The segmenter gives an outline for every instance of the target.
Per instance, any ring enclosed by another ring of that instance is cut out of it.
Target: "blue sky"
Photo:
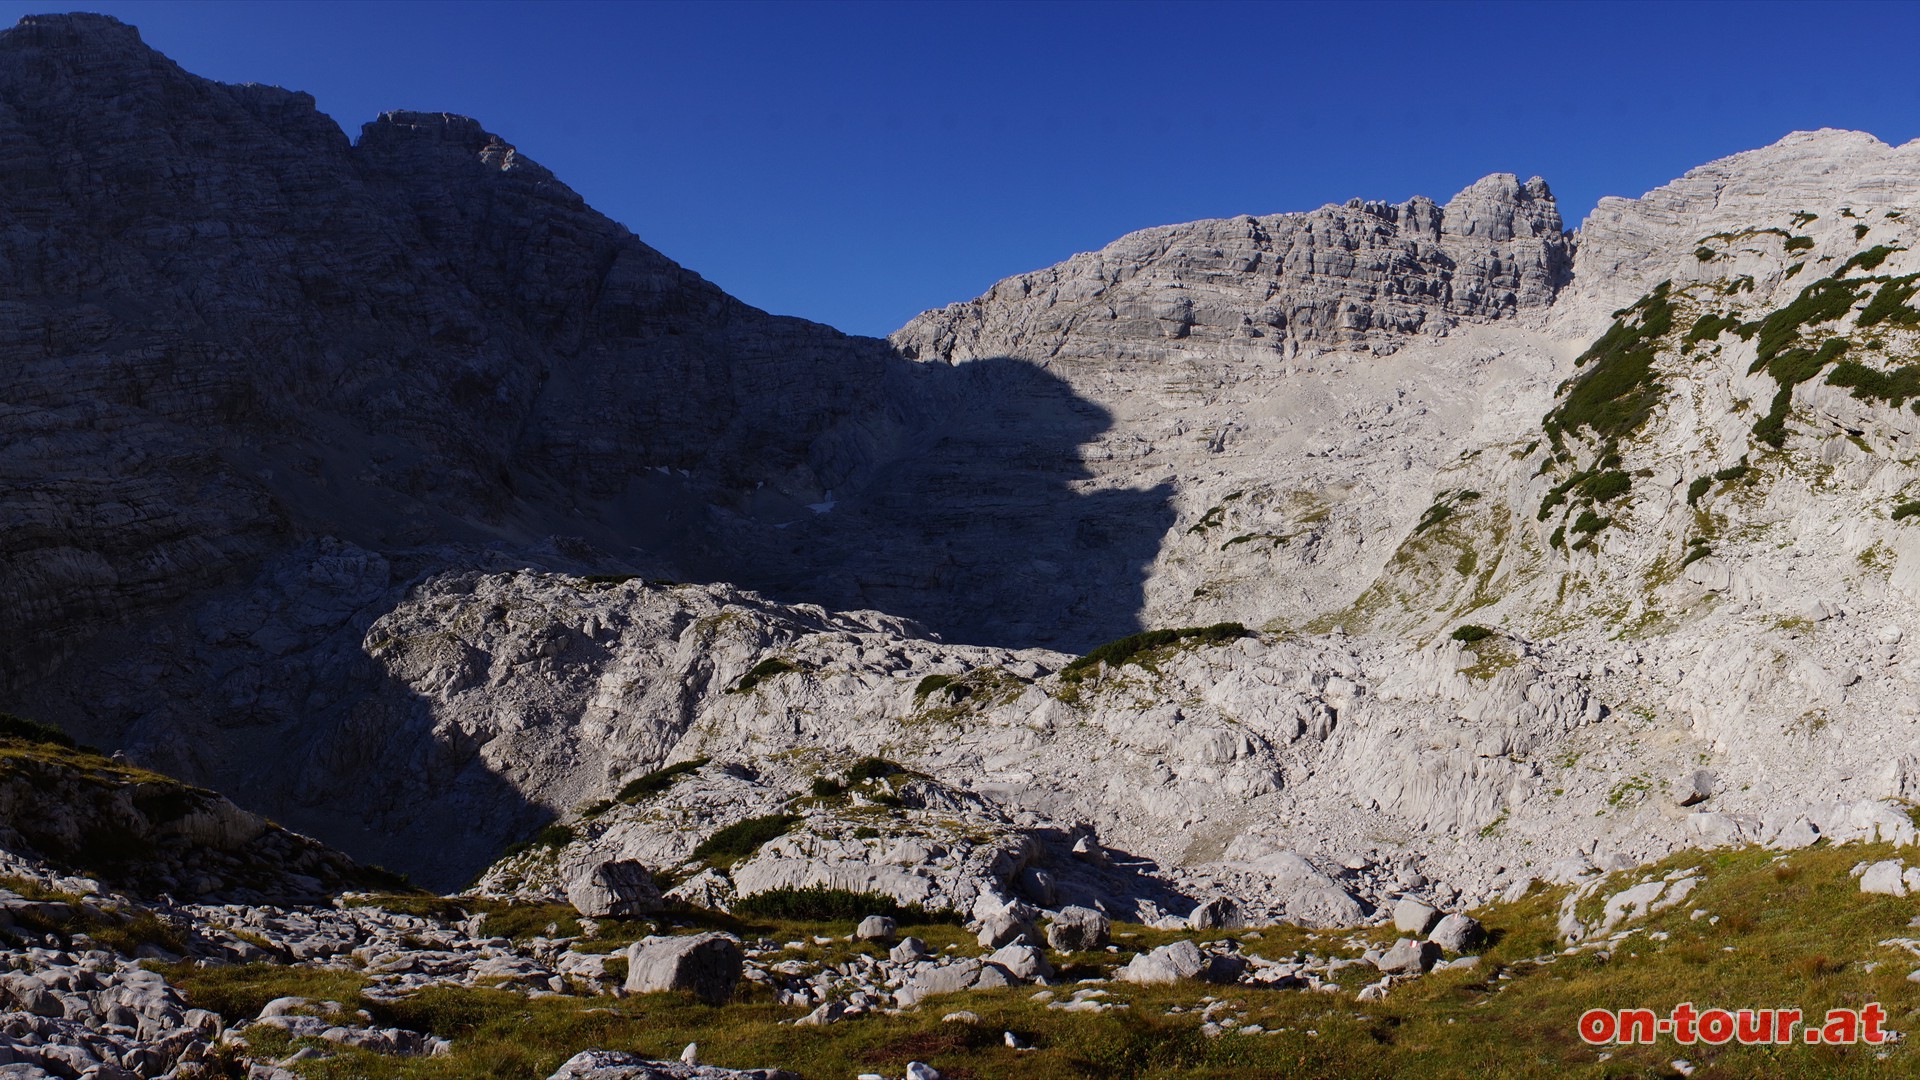
[[[1807,127],[1852,127],[1901,143],[1920,135],[1920,82],[1909,75],[1920,8],[1903,4],[1465,3],[787,3],[97,2],[86,5],[140,26],[147,41],[197,73],[225,81],[262,81],[306,90],[350,133],[388,107],[446,110],[476,116],[655,247],[755,305],[861,333],[886,334],[923,309],[974,297],[1001,277],[1047,265],[1135,229],[1196,218],[1299,210],[1352,198],[1446,197],[1488,172],[1546,176],[1572,225],[1604,194],[1637,195],[1697,165]],[[0,0],[0,20],[64,7]]]

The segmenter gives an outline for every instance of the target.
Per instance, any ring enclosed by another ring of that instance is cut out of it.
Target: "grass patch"
[[[665,791],[681,778],[694,772],[708,764],[711,760],[705,756],[659,768],[628,782],[619,791],[615,799],[622,803],[631,804]]]

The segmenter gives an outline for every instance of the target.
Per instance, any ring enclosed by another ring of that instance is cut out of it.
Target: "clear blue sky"
[[[863,333],[886,334],[920,310],[976,296],[1001,277],[1046,265],[1139,228],[1196,218],[1298,210],[1350,198],[1447,197],[1485,173],[1545,175],[1573,224],[1604,194],[1638,195],[1696,165],[1806,127],[1853,127],[1899,143],[1920,135],[1920,80],[1912,77],[1920,9],[1906,4],[1468,3],[709,3],[95,2],[84,6],[139,25],[147,41],[196,73],[224,81],[260,81],[306,90],[351,134],[384,108],[456,111],[477,117],[655,247],[753,304]],[[0,20],[66,7],[0,0]]]

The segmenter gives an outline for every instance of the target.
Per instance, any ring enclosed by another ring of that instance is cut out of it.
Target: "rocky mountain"
[[[1915,222],[1920,150],[1826,130],[1713,163],[1639,199],[1610,199],[1569,233],[1545,181],[1494,174],[1446,201],[1366,202],[1149,229],[916,319],[883,343],[752,310],[649,248],[471,119],[389,112],[351,140],[299,93],[196,79],[104,16],[34,16],[0,35],[0,409],[4,705],[232,795],[241,804],[433,884],[553,898],[605,861],[639,860],[712,905],[770,888],[834,885],[926,905],[1083,904],[1151,923],[1225,897],[1252,916],[1325,924],[1371,918],[1404,893],[1462,904],[1707,842],[1912,837],[1899,805],[1920,781],[1911,741],[1915,578]],[[778,819],[758,848],[717,864],[695,850],[728,827]],[[495,864],[500,848],[558,820],[551,841]]]

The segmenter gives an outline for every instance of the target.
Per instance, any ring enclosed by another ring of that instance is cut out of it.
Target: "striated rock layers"
[[[1152,228],[918,318],[885,343],[751,310],[650,249],[469,119],[388,113],[351,142],[302,95],[188,76],[111,18],[59,15],[0,32],[0,594],[3,702],[200,781],[348,849],[455,885],[556,816],[568,828],[486,872],[486,888],[555,896],[608,862],[669,872],[668,895],[714,906],[778,886],[863,888],[1021,926],[1010,905],[1091,905],[1145,920],[1352,922],[1410,893],[1437,907],[1703,843],[1914,835],[1891,803],[1920,791],[1912,740],[1920,544],[1915,543],[1920,151],[1849,132],[1809,132],[1705,166],[1638,200],[1608,199],[1570,235],[1544,182],[1497,173],[1454,196]],[[1075,654],[1136,629],[1232,626],[1075,664]],[[758,843],[717,856],[702,844],[743,823]]]

